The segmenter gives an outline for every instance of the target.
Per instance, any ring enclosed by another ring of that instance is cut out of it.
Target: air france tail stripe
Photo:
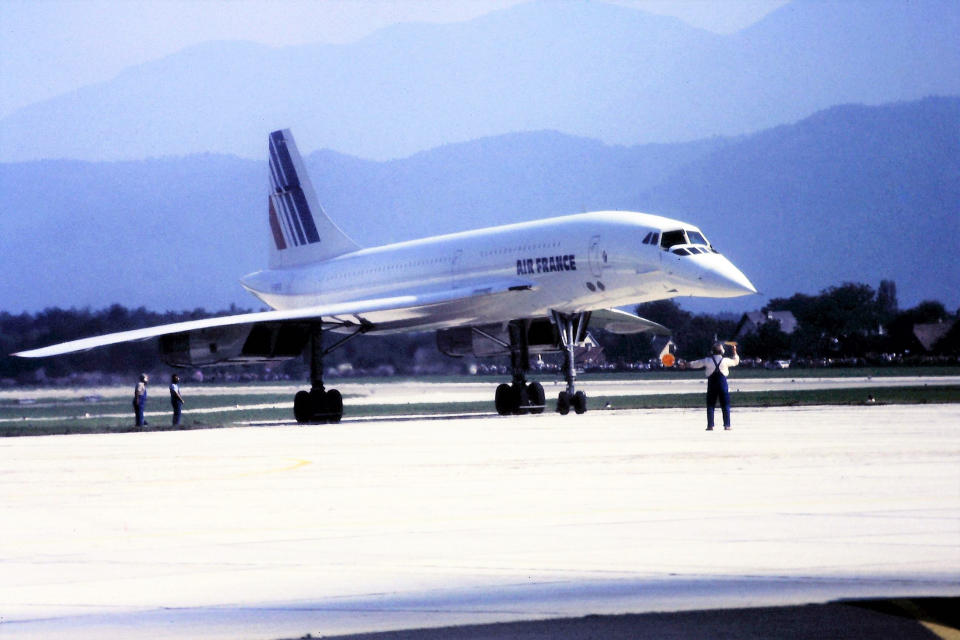
[[[276,206],[279,210],[280,216],[288,243],[292,245],[297,245],[296,238],[290,212],[286,207],[279,196],[282,193],[284,181],[280,172],[279,163],[277,162],[274,148],[275,142],[274,135],[270,135],[270,158],[269,165],[272,189],[273,193],[278,195],[270,197],[274,200]]]
[[[283,250],[287,247],[282,230],[278,221],[273,201],[273,197],[268,198],[269,214],[269,223],[276,246],[278,250]]]
[[[303,233],[300,227],[300,222],[292,203],[289,192],[283,191],[277,195],[277,199],[287,221],[290,238],[293,244],[297,246],[304,244],[304,240]]]
[[[279,163],[280,169],[285,179],[284,186],[289,189],[300,186],[297,174],[295,169],[288,149],[281,134],[275,142],[275,156]]]
[[[309,243],[314,243],[319,241],[319,235],[314,222],[309,206],[307,202],[302,187],[298,187],[292,191],[292,196],[299,212],[306,238]]]
[[[270,198],[271,204],[277,214],[277,218],[280,224],[280,228],[284,238],[286,246],[295,246],[295,237],[290,228],[286,213],[284,212],[282,204],[277,195],[271,195]]]
[[[274,190],[277,194],[276,199],[283,219],[285,223],[286,235],[291,245],[298,246],[305,244],[305,240],[303,232],[300,227],[300,218],[295,209],[287,191],[286,191],[282,177],[278,170],[278,164],[272,153],[271,155],[271,166]]]
[[[291,196],[289,200],[291,209],[298,222],[298,234],[302,243],[307,242],[312,243],[320,240],[316,229],[288,148],[286,144],[278,140],[275,146],[275,155],[285,180],[285,187]]]
[[[270,145],[271,165],[278,179],[278,186],[284,188],[288,185],[284,170],[285,168],[281,166],[278,155],[279,140],[282,140],[282,136],[281,132],[276,132],[270,136]]]
[[[292,214],[288,209],[284,201],[282,192],[278,192],[276,195],[272,196],[276,206],[279,211],[280,215],[285,231],[285,235],[290,245],[298,245],[294,222]]]
[[[292,227],[296,232],[296,244],[301,245],[307,243],[319,242],[319,235],[296,172],[289,150],[286,145],[281,132],[275,132],[271,137],[270,153],[271,157],[271,171],[278,186],[288,193],[283,193],[283,203],[286,214],[290,216]]]
[[[270,156],[269,165],[272,183],[275,191],[281,188],[282,180],[282,176],[280,176],[278,167],[274,157],[273,145],[271,143],[270,148]]]
[[[296,232],[298,243],[297,241],[298,246],[305,244],[305,239],[303,230],[301,226],[301,220],[297,213],[290,191],[287,191],[282,194],[282,198],[284,205],[291,213],[291,217],[294,223],[294,228]]]

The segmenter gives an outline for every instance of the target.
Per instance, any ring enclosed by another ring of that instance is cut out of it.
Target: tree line
[[[791,311],[798,322],[795,330],[788,334],[775,321],[762,324],[757,330],[740,338],[740,352],[749,358],[809,360],[856,358],[876,363],[910,359],[924,351],[913,332],[916,323],[953,323],[952,327],[933,347],[932,354],[956,357],[960,352],[960,324],[957,312],[949,312],[940,301],[925,301],[905,311],[898,308],[895,283],[883,280],[878,289],[857,282],[827,288],[815,295],[798,293],[788,298],[773,298],[764,310]],[[212,313],[200,308],[189,311],[157,313],[141,307],[132,310],[115,304],[102,310],[49,308],[34,314],[0,312],[0,379],[26,383],[73,376],[86,372],[107,372],[124,375],[163,369],[154,341],[131,342],[53,358],[35,359],[12,358],[9,353],[70,340],[142,327],[253,311],[234,307]],[[445,358],[436,350],[433,332],[365,338],[351,342],[327,357],[325,366],[347,372],[364,372],[381,375],[425,373],[459,373],[465,371],[471,360]],[[670,299],[637,305],[637,314],[671,328],[676,356],[682,359],[702,358],[716,340],[734,339],[741,318],[730,314],[691,314]],[[659,347],[647,334],[623,336],[598,331],[595,336],[604,349],[606,362],[622,366],[656,359]],[[300,358],[281,365],[247,367],[254,377],[306,378],[306,365]]]
[[[949,312],[940,301],[924,301],[909,309],[899,309],[894,281],[884,280],[877,289],[862,283],[845,283],[827,288],[815,295],[797,293],[788,298],[772,298],[762,311],[790,311],[798,322],[793,332],[784,331],[778,322],[767,322],[739,339],[741,354],[766,360],[795,359],[810,361],[830,359],[857,359],[877,364],[896,361],[915,360],[923,356],[960,356],[960,310]],[[713,341],[734,339],[740,320],[722,316],[694,315],[682,310],[671,300],[638,305],[637,314],[666,325],[672,330],[678,357],[689,360],[704,357]],[[914,334],[915,324],[944,323],[953,327],[927,351]]]

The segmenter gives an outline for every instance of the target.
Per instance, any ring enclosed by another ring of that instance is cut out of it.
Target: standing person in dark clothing
[[[169,387],[172,409],[173,409],[172,426],[180,426],[181,413],[184,402],[180,392],[179,385],[180,380],[178,375],[174,374],[171,378],[171,383]]]
[[[727,381],[729,373],[729,367],[737,366],[740,361],[736,345],[731,343],[732,357],[724,357],[724,344],[718,343],[713,346],[713,353],[706,358],[688,363],[689,367],[694,369],[705,368],[707,379],[707,430],[714,430],[714,411],[718,400],[720,400],[724,429],[731,430],[730,411],[730,400]]]
[[[149,379],[147,374],[141,374],[138,382],[135,388],[135,393],[133,399],[133,408],[135,413],[136,427],[142,427],[148,425],[145,419],[145,409],[147,398],[147,384]]]

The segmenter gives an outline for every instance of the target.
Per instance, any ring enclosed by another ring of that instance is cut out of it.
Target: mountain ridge
[[[932,297],[955,309],[960,301],[960,97],[942,97],[875,107],[854,105],[832,108],[802,121],[750,135],[674,145],[615,146],[547,131],[493,137],[419,153],[402,160],[375,162],[322,149],[304,158],[324,209],[347,234],[367,246],[468,229],[591,210],[622,209],[652,212],[696,224],[769,297],[787,297],[798,291],[812,293],[847,280],[877,285],[882,278],[895,280],[904,307]],[[99,163],[68,160],[0,164],[0,248],[4,269],[0,297],[6,311],[34,310],[49,306],[124,306],[169,309],[257,304],[237,284],[238,277],[264,267],[267,260],[266,163],[227,155],[199,154],[186,157]],[[701,303],[714,310],[758,308],[763,299],[754,297]]]
[[[262,136],[274,129],[294,126],[304,149],[331,148],[351,155],[381,160],[403,157],[444,144],[517,131],[552,129],[613,144],[669,143],[744,134],[803,118],[833,104],[852,102],[875,104],[927,95],[960,93],[960,53],[954,43],[960,27],[960,4],[942,1],[853,0],[839,4],[793,1],[741,32],[723,37],[676,20],[606,3],[533,3],[518,5],[462,23],[396,25],[349,44],[278,47],[234,42],[201,44],[123,72],[113,79],[21,109],[0,120],[0,157],[9,162],[58,156],[85,159],[131,159],[212,151],[256,159],[262,152]]]

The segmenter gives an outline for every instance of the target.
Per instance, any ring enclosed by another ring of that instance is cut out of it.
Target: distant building
[[[925,351],[930,352],[939,340],[945,336],[952,328],[956,320],[950,320],[933,323],[918,323],[913,326],[913,334]]]
[[[792,334],[796,329],[798,325],[796,318],[791,311],[755,311],[745,313],[742,317],[739,323],[735,334],[737,339],[756,332],[764,325],[771,322],[777,323],[781,331],[787,334]]]
[[[662,361],[665,354],[675,354],[676,350],[676,345],[672,339],[672,336],[654,336],[652,339],[652,347],[657,356],[657,360]]]
[[[604,349],[593,337],[589,332],[584,339],[583,347],[575,347],[575,358],[577,363],[584,367],[600,367],[606,364],[606,359]]]

